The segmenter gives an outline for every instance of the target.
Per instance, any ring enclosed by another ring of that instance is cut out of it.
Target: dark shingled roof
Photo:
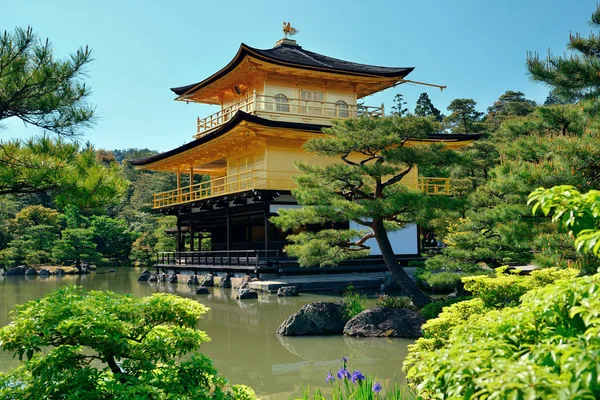
[[[281,44],[271,49],[264,50],[253,48],[242,43],[234,59],[225,67],[210,77],[200,82],[170,89],[178,95],[185,94],[192,89],[191,93],[213,82],[229,72],[239,64],[244,58],[247,55],[276,64],[296,67],[300,67],[305,69],[325,71],[335,73],[341,73],[353,75],[395,78],[401,79],[413,71],[414,67],[401,67],[397,68],[376,66],[356,63],[330,57],[302,49],[301,45]]]
[[[127,161],[134,166],[141,166],[146,165],[163,160],[180,153],[194,148],[212,140],[227,132],[241,122],[245,121],[259,124],[264,126],[318,132],[329,125],[310,124],[270,120],[249,114],[242,111],[238,110],[233,117],[228,121],[214,130],[203,136],[179,147],[168,151],[150,156]],[[446,141],[454,141],[477,140],[484,134],[431,134],[426,138],[415,138],[416,141],[435,141],[439,140]]]

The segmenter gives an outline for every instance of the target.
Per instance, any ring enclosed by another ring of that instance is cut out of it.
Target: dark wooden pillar
[[[194,229],[192,216],[190,215],[189,231],[190,239],[190,251],[194,251]]]
[[[182,252],[182,239],[181,222],[179,216],[177,216],[177,224],[176,243],[176,251],[180,252],[181,250]]]
[[[226,230],[227,250],[231,250],[231,239],[232,241],[231,232],[231,219],[230,210],[228,206],[226,209]]]
[[[269,250],[270,234],[270,224],[269,220],[270,216],[270,202],[267,200],[264,205],[265,206],[264,211],[264,219],[265,241],[265,251]],[[267,254],[264,255],[267,256]]]

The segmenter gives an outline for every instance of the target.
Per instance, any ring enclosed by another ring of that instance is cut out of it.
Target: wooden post
[[[385,116],[385,112],[384,103],[382,103],[381,106],[381,116],[383,117]]]
[[[264,245],[265,252],[265,256],[267,256],[267,252],[269,249],[269,245],[270,237],[269,232],[270,224],[269,220],[270,214],[270,204],[268,200],[266,200],[264,206],[265,206],[264,211],[264,218],[265,240],[265,247]]]
[[[194,238],[193,219],[191,213],[190,215],[189,231],[190,239],[190,251],[194,251]]]
[[[176,244],[176,251],[178,252],[182,251],[181,246],[182,241],[181,238],[181,223],[179,217],[177,217],[177,225]]]
[[[177,201],[178,203],[181,202],[181,173],[178,169],[177,174]]]
[[[253,104],[253,108],[255,111],[258,110],[257,97],[256,87],[255,89],[254,87],[253,92],[253,101],[252,99]]]

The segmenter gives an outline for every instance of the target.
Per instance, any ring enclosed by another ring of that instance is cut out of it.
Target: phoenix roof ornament
[[[288,34],[290,36],[292,36],[298,33],[299,31],[295,28],[291,26],[290,22],[283,22],[283,31],[286,39],[288,38]]]

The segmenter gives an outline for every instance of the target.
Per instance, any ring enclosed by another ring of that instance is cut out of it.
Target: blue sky
[[[544,56],[550,47],[554,53],[563,54],[570,32],[590,33],[589,19],[597,0],[522,0],[336,1],[235,1],[182,0],[178,1],[139,1],[23,0],[4,2],[0,15],[0,28],[11,30],[15,27],[31,25],[39,36],[52,40],[58,56],[64,56],[87,44],[92,49],[95,60],[89,67],[86,81],[94,91],[89,101],[97,108],[98,120],[94,127],[85,131],[82,141],[88,140],[100,148],[144,147],[164,151],[190,141],[195,131],[195,120],[217,111],[215,107],[175,102],[169,88],[199,81],[217,71],[233,58],[241,42],[260,48],[270,48],[282,37],[281,26],[283,21],[289,21],[301,32],[294,38],[306,49],[350,61],[387,66],[415,66],[409,79],[447,85],[447,90],[405,85],[365,98],[367,106],[384,103],[389,111],[395,93],[403,92],[411,110],[420,93],[427,92],[435,105],[443,111],[453,98],[474,98],[482,112],[507,90],[520,90],[535,101],[543,102],[549,89],[528,79],[525,67],[526,51],[538,51]],[[0,133],[2,139],[40,134],[38,129],[24,126],[20,121],[8,120]]]

